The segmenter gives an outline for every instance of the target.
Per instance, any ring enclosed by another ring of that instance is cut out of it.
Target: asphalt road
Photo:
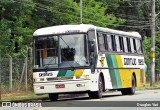
[[[69,98],[70,97],[61,99],[55,102],[51,102],[50,100],[44,100],[37,103],[40,103],[42,105],[42,109],[41,107],[31,108],[24,108],[22,109],[25,110],[76,110],[98,110],[96,109],[105,110],[129,110],[127,109],[134,110],[142,110],[145,106],[145,110],[160,110],[160,90],[156,89],[158,90],[144,90],[136,91],[136,94],[134,95],[129,95],[123,96],[122,97],[121,92],[115,92],[105,93],[101,99],[89,99],[87,94],[79,97]],[[22,108],[0,108],[0,110],[9,110],[7,109],[14,110],[21,110]]]

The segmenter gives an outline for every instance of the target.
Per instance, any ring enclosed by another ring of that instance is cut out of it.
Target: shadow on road
[[[85,101],[89,101],[94,99],[90,99],[88,95],[86,94],[82,94],[81,96],[71,97],[67,96],[69,97],[62,98],[64,97],[58,99],[56,102],[63,101],[70,101],[71,100],[76,101],[76,100],[80,101],[84,100]],[[112,95],[108,94],[110,95],[104,94],[106,95],[103,95],[101,99],[106,98],[112,97],[116,97],[123,96],[121,94],[117,94],[115,95],[116,94]],[[49,100],[43,100],[43,102],[52,102]]]

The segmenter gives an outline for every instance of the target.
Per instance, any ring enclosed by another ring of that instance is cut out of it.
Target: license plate
[[[55,87],[58,88],[65,88],[65,85],[63,84],[56,84]]]

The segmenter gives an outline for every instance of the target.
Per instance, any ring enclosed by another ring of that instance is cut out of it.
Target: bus
[[[33,70],[33,85],[35,94],[48,94],[51,101],[57,101],[59,94],[72,93],[88,93],[90,98],[102,98],[102,93],[107,90],[116,90],[121,91],[122,95],[135,94],[136,88],[145,84],[146,80],[145,73],[146,69],[143,52],[141,35],[137,32],[127,32],[106,28],[96,26],[89,24],[72,24],[68,25],[61,25],[42,28],[36,30],[33,35],[33,61],[34,65]]]

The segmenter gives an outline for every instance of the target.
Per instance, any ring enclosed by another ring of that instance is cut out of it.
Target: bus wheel
[[[135,94],[136,86],[136,81],[134,76],[132,76],[132,87],[130,88],[125,88],[121,90],[122,95],[130,95],[128,94],[132,95]]]
[[[98,91],[90,92],[88,94],[90,98],[94,98],[99,99],[97,98],[102,98],[103,87],[103,83],[102,78],[100,75],[98,82],[98,86],[99,90]]]
[[[58,97],[58,94],[54,93],[50,93],[49,95],[49,99],[52,101],[57,101]]]

